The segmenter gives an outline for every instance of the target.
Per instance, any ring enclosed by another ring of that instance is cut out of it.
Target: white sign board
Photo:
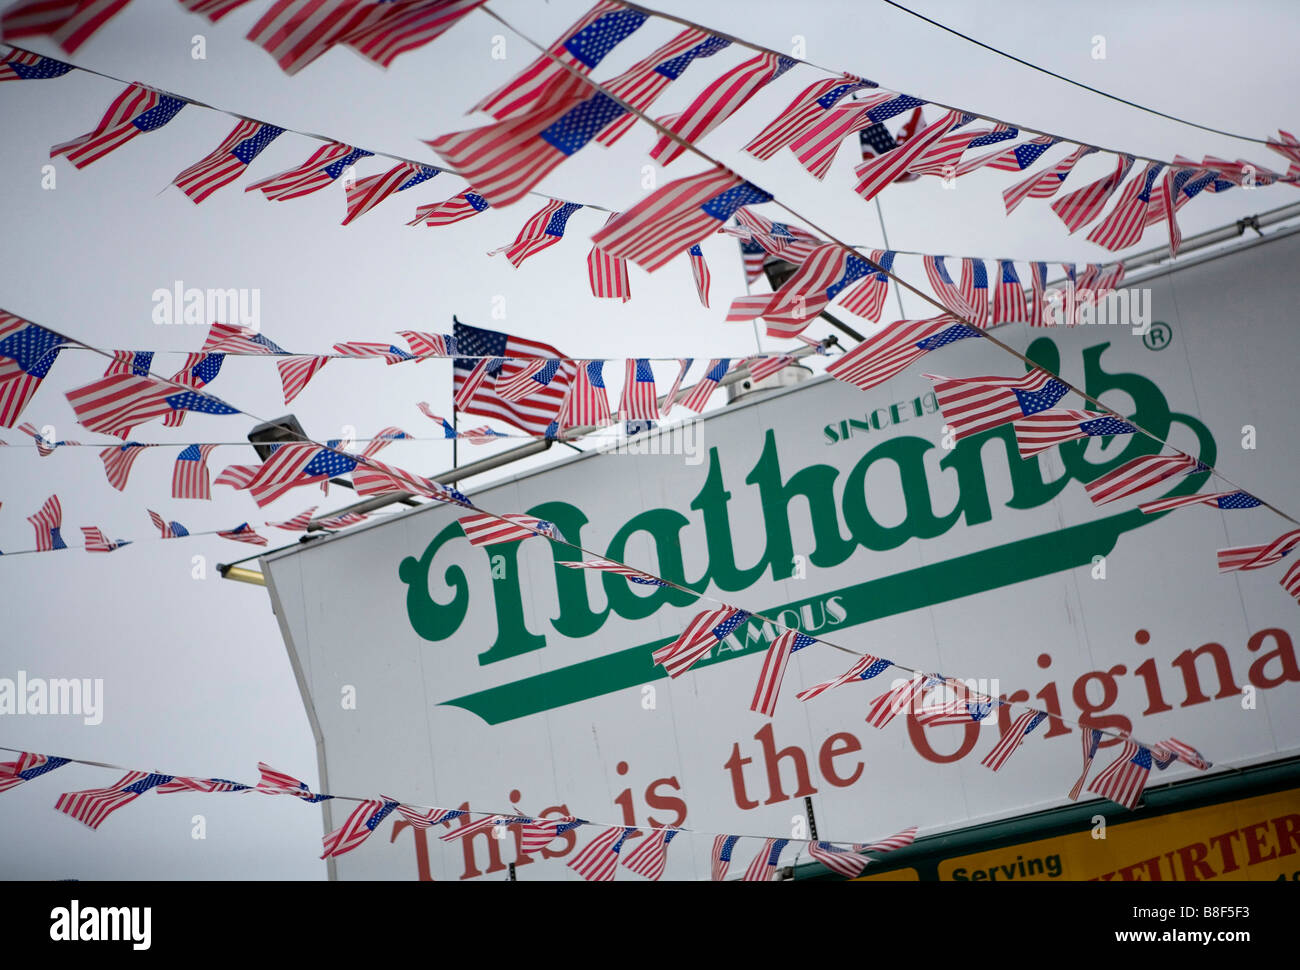
[[[1278,584],[1283,568],[1220,576],[1216,548],[1274,539],[1289,524],[1266,509],[1221,511],[1200,506],[1144,517],[1134,499],[1093,507],[1082,483],[1154,446],[1139,436],[1092,438],[1022,461],[1009,426],[946,449],[927,372],[1016,376],[1024,366],[983,341],[959,341],[870,393],[826,378],[726,408],[666,444],[691,454],[582,454],[471,494],[485,510],[537,514],[584,547],[837,642],[918,669],[998,684],[999,694],[1155,742],[1173,736],[1199,747],[1221,769],[1300,750],[1300,682],[1293,645],[1300,635],[1300,609]],[[878,730],[863,721],[867,706],[900,671],[799,702],[795,692],[844,671],[854,658],[818,643],[793,655],[774,719],[749,711],[767,640],[755,619],[681,679],[664,679],[649,657],[711,603],[554,564],[579,554],[541,538],[492,547],[471,547],[452,507],[433,505],[267,558],[263,566],[320,744],[322,782],[329,791],[452,808],[578,816],[592,821],[683,826],[704,833],[806,838],[804,796],[811,796],[821,839],[868,842],[915,823],[926,834],[1062,804],[1081,767],[1078,728],[1048,721],[998,773],[979,764],[1000,736],[996,722],[923,728],[907,715]],[[1300,447],[1294,428],[1300,235],[1283,235],[1132,284],[1150,290],[1152,325],[1145,338],[1126,326],[1001,327],[999,337],[1284,510],[1300,510]],[[364,846],[336,860],[338,878],[501,878],[517,854],[513,837],[445,843],[392,815]],[[563,864],[598,831],[587,826],[518,865],[518,879],[579,878]],[[670,845],[665,878],[709,879],[712,834],[683,834]],[[1232,487],[1200,475],[1175,480],[1139,498]],[[747,837],[736,846],[732,875],[743,870],[762,843]],[[350,803],[325,803],[326,827],[341,824]],[[794,841],[780,860],[789,865],[806,847]],[[1152,783],[1187,774],[1177,762]],[[1104,747],[1093,770],[1115,755]]]

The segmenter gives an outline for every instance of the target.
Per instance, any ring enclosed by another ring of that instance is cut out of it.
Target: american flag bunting
[[[624,302],[630,299],[630,286],[627,270],[627,260],[611,256],[593,244],[587,259],[589,281],[592,294],[598,298],[617,298]],[[618,217],[619,213],[611,213],[606,222],[606,226]]]
[[[70,391],[66,395],[80,423],[90,430],[125,438],[134,427],[150,420],[180,411],[194,411],[216,415],[227,415],[243,413],[215,397],[193,390],[179,390],[171,384],[157,379],[126,374],[119,374],[104,378]]]
[[[0,48],[0,82],[12,81],[50,79],[62,76],[73,69],[71,65],[30,52],[9,48]]]
[[[1060,409],[1044,411],[1018,419],[1013,423],[1019,453],[1022,458],[1027,458],[1068,441],[1091,437],[1101,437],[1136,433],[1138,429],[1134,425],[1108,414],[1083,410]]]
[[[578,369],[561,351],[551,345],[504,333],[468,326],[455,320],[453,333],[456,351],[468,356],[454,359],[453,384],[458,409],[471,414],[502,420],[529,434],[544,434],[552,422],[559,418],[561,406]],[[507,380],[521,366],[519,362],[529,358],[557,359],[565,361],[549,384],[518,403],[505,401],[495,391],[495,382]],[[513,358],[509,364],[504,358]]]
[[[1035,174],[1003,191],[1004,206],[1008,215],[1027,198],[1050,198],[1054,196],[1079,160],[1086,155],[1094,153],[1098,149],[1087,146],[1079,146],[1068,156],[1047,172]]]
[[[603,426],[612,422],[612,417],[602,373],[603,361],[579,360],[571,392],[559,417],[560,428],[586,426]]]
[[[201,203],[215,191],[236,180],[269,143],[285,131],[281,127],[242,119],[213,152],[177,175],[172,182],[196,204]]]
[[[119,446],[111,446],[100,451],[99,456],[104,465],[108,482],[114,489],[121,491],[125,489],[130,471],[135,461],[147,446],[132,441]]]
[[[553,199],[548,202],[524,224],[513,243],[491,251],[487,255],[505,254],[508,260],[516,267],[528,258],[559,242],[563,238],[569,217],[580,208],[580,204]]]
[[[329,142],[318,149],[302,164],[247,186],[245,191],[260,190],[268,201],[284,201],[301,197],[318,191],[332,184],[360,159],[373,156],[372,152],[337,142]]]
[[[771,880],[777,869],[780,855],[790,840],[784,839],[769,838],[764,840],[764,844],[747,869],[742,881],[760,881],[767,882]]]
[[[1061,219],[1071,234],[1089,223],[1099,215],[1110,197],[1124,180],[1133,164],[1135,158],[1130,155],[1117,156],[1116,167],[1113,172],[1055,201],[1051,207]]]
[[[1015,268],[1014,262],[1010,260],[999,260],[999,282],[994,292],[991,324],[1014,322],[1030,322],[1029,308],[1025,296],[1025,292]]]
[[[971,258],[963,258],[959,288],[968,310],[967,319],[974,325],[982,328],[986,326],[989,312],[988,279],[986,268],[982,260]]]
[[[165,521],[159,514],[152,510],[148,510],[152,522],[160,531],[160,539],[167,539],[189,536],[188,530],[177,521]]]
[[[624,867],[652,881],[658,881],[662,876],[666,863],[667,846],[680,831],[676,829],[657,827],[651,830],[624,860]]]
[[[1234,491],[1200,495],[1177,496],[1139,504],[1140,510],[1148,515],[1194,505],[1202,505],[1223,510],[1239,510],[1259,507],[1263,503],[1259,499],[1243,491]]]
[[[27,519],[35,531],[35,547],[37,551],[53,551],[67,548],[61,535],[62,515],[62,507],[57,495],[53,493],[43,504],[39,510]]]
[[[591,840],[567,865],[588,881],[613,881],[619,860],[619,853],[625,841],[636,829],[632,827],[609,828]]]
[[[290,794],[311,803],[332,799],[333,796],[311,792],[306,783],[275,769],[263,762],[258,763],[260,779],[255,791],[271,795]]]
[[[761,131],[742,149],[760,160],[767,160],[824,120],[827,114],[847,95],[856,90],[875,85],[863,79],[846,74],[817,81],[805,88]]]
[[[346,214],[341,224],[346,225],[373,208],[391,195],[414,187],[438,175],[441,170],[436,167],[409,162],[400,162],[385,173],[366,177],[345,185],[346,203]]]
[[[1005,764],[1020,746],[1028,735],[1048,716],[1044,712],[1029,710],[1020,715],[1014,720],[989,753],[980,763],[996,772]]]
[[[1217,555],[1218,568],[1221,572],[1259,569],[1279,562],[1300,544],[1300,528],[1285,533],[1267,544],[1232,547],[1218,550]]]
[[[701,413],[707,404],[710,397],[723,378],[730,370],[730,359],[712,359],[704,377],[684,393],[680,400],[676,402],[697,413]]]
[[[1130,809],[1136,809],[1148,778],[1152,762],[1152,751],[1131,740],[1125,740],[1120,755],[1095,777],[1088,791],[1105,797]]]
[[[98,552],[102,553],[111,552],[130,543],[130,540],[109,540],[98,527],[90,526],[81,526],[86,552]]]
[[[0,310],[0,427],[13,427],[52,366],[62,348],[66,343],[61,335],[9,313]]]
[[[712,868],[711,875],[713,881],[722,881],[725,877],[731,861],[734,848],[740,837],[729,835],[717,835],[714,841],[711,853]]]
[[[468,189],[447,200],[418,207],[413,218],[407,225],[414,226],[436,227],[454,224],[474,216],[491,206],[485,198]]]
[[[981,332],[946,314],[923,320],[902,320],[887,326],[832,362],[826,370],[834,378],[867,390],[877,386],[899,374],[921,357],[960,339],[983,337]]]
[[[703,255],[701,247],[697,244],[690,247],[687,251],[697,294],[701,304],[705,307],[709,307],[709,295],[711,280],[711,275]]]
[[[785,671],[792,653],[815,642],[812,638],[796,630],[787,630],[773,639],[765,653],[758,682],[750,706],[751,710],[769,717],[774,715]]]
[[[1099,505],[1126,497],[1156,485],[1177,474],[1186,474],[1206,470],[1204,465],[1186,454],[1152,455],[1138,457],[1103,475],[1085,484],[1085,490],[1092,503]]]
[[[68,763],[69,759],[28,752],[19,752],[16,761],[0,762],[0,793],[54,770]]]
[[[532,516],[516,513],[508,513],[500,515],[480,514],[461,516],[459,521],[466,537],[472,545],[489,545],[507,542],[515,542],[535,536],[558,537],[558,531],[553,523]]]
[[[343,825],[323,837],[324,852],[320,858],[337,857],[358,847],[369,837],[383,820],[396,809],[399,803],[395,801],[376,799],[367,799],[360,802],[346,820]]]
[[[61,795],[55,805],[56,810],[61,812],[93,829],[97,829],[109,815],[133,801],[148,790],[171,781],[173,776],[139,771],[130,771],[114,784],[105,788],[68,792]]]
[[[1098,729],[1080,726],[1083,764],[1082,771],[1079,777],[1069,793],[1069,798],[1073,801],[1077,801],[1082,791],[1102,738],[1102,732]]]
[[[619,406],[620,417],[624,420],[635,420],[642,419],[657,420],[660,416],[653,372],[648,359],[638,358],[628,358],[625,365],[625,379]]]
[[[808,852],[810,856],[833,871],[847,878],[854,878],[860,875],[870,861],[849,849],[826,842],[809,842]]]
[[[141,133],[154,131],[168,123],[186,104],[184,100],[166,95],[147,87],[132,82],[113,102],[95,129],[79,137],[51,147],[50,157],[66,156],[69,162],[80,169],[98,160]]]
[[[49,35],[67,53],[72,54],[127,4],[130,0],[19,0],[0,13],[0,35],[11,40],[32,36]]]
[[[796,696],[801,701],[807,701],[830,689],[850,683],[863,681],[874,678],[892,666],[891,661],[864,654],[842,675],[799,692]]]
[[[1143,171],[1133,178],[1125,187],[1112,211],[1088,235],[1087,240],[1113,252],[1138,243],[1147,224],[1148,213],[1156,204],[1158,197],[1155,181],[1164,165],[1158,162],[1149,162]]]
[[[1026,416],[1050,409],[1068,392],[1066,385],[1046,371],[1035,369],[1020,378],[985,377],[951,378],[929,374],[923,375],[934,382],[936,396],[945,421],[952,430],[954,441],[1009,423]]]

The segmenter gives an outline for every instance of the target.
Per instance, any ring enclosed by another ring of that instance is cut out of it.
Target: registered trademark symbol
[[[1149,350],[1158,351],[1165,349],[1169,346],[1172,338],[1172,331],[1168,324],[1157,320],[1151,324],[1148,330],[1143,336],[1143,343]]]

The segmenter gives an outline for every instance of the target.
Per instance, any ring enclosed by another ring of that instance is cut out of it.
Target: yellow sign
[[[919,881],[919,874],[915,868],[900,868],[873,875],[865,875],[852,881]]]
[[[944,860],[937,867],[940,881],[1171,881],[1300,879],[1300,788],[1137,821],[1093,826],[1092,830]],[[1100,806],[1097,814],[1107,815]]]

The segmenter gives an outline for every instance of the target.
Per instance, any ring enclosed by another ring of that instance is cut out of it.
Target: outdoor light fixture
[[[796,264],[777,257],[769,257],[763,264],[763,271],[768,280],[769,284],[774,292],[787,282],[799,268]],[[854,340],[861,342],[864,338],[862,334],[824,310],[818,314]]]

